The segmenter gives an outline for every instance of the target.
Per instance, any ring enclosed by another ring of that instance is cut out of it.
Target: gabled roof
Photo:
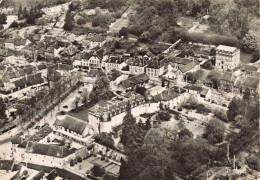
[[[139,57],[138,58],[134,58],[136,59],[134,60],[129,64],[132,66],[137,66],[141,67],[146,66],[148,62],[147,61],[146,59],[143,59]]]
[[[60,126],[65,128],[82,135],[84,131],[88,125],[88,123],[78,119],[70,116],[66,116],[63,120],[59,120],[57,119],[54,123],[54,125]]]
[[[44,176],[45,174],[43,170],[39,171],[32,179],[33,180],[41,180]]]
[[[0,45],[1,45],[5,43],[5,39],[4,38],[0,38]]]
[[[221,81],[225,81],[234,83],[235,82],[237,77],[232,74],[232,72],[225,71],[227,72],[223,72],[225,73],[221,75],[220,79]]]
[[[158,60],[153,60],[148,64],[147,68],[158,69],[160,69],[160,62],[159,64]]]
[[[96,42],[103,42],[105,39],[105,37],[101,35],[96,35],[92,37],[91,40],[91,41]]]
[[[56,170],[54,168],[46,177],[47,180],[55,180],[55,179],[58,175]]]
[[[53,145],[37,143],[33,142],[29,142],[27,145],[26,150],[26,152],[30,153],[39,154],[43,155],[56,157],[59,158],[63,158],[73,153],[74,152],[70,150],[64,146]]]
[[[174,99],[174,98],[179,96],[179,93],[176,92],[172,89],[167,89],[169,90],[165,90],[161,92],[161,93],[154,96],[153,95],[153,100],[156,102],[164,101],[168,101],[172,99]]]
[[[3,57],[7,56],[8,52],[8,51],[4,49],[0,49],[0,56],[4,56]]]
[[[257,67],[256,67],[252,65],[243,64],[241,68],[242,71],[257,71]]]
[[[247,87],[248,87],[256,89],[259,87],[259,78],[254,77],[250,76],[247,76],[242,84]]]
[[[87,75],[87,77],[94,77],[101,76],[105,74],[102,70],[94,69],[90,69]]]
[[[190,85],[186,86],[183,88],[196,91],[200,92],[204,89],[200,86],[194,85]]]
[[[104,55],[104,50],[102,49],[100,49],[96,51],[96,56],[97,54],[98,58],[102,60]]]
[[[146,74],[145,73],[135,76],[129,78],[125,80],[120,82],[120,83],[124,88],[128,88],[133,86],[134,85],[135,85],[145,82],[149,80],[149,76]]]
[[[175,63],[182,65],[185,65],[190,63],[191,61],[192,63],[192,60],[179,57],[175,57],[171,59],[169,59],[170,62]]]
[[[58,64],[58,69],[60,70],[67,71],[71,71],[73,69],[73,65],[62,64]]]
[[[15,46],[25,46],[26,42],[26,39],[18,38],[14,38],[14,42]]]
[[[199,65],[194,61],[191,62],[185,65],[180,67],[180,71],[183,73],[185,73],[191,70],[196,66]]]

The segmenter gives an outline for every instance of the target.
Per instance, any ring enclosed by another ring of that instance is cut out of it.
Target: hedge
[[[194,42],[206,44],[220,45],[224,45],[236,47],[239,47],[239,43],[240,44],[237,38],[233,37],[226,36],[220,35],[214,34],[216,35],[208,35],[201,33],[190,33],[186,32],[181,34],[181,37],[183,41]]]

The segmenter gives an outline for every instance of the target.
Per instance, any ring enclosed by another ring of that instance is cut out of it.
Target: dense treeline
[[[219,35],[209,35],[202,33],[186,33],[188,32],[184,33],[181,36],[184,41],[186,41],[191,42],[189,41],[196,42],[206,44],[223,45],[238,47],[240,45],[238,39],[234,37],[231,37]]]
[[[18,9],[21,5],[23,6],[32,7],[32,6],[34,7],[40,5],[42,7],[47,7],[61,4],[72,1],[70,0],[3,0],[1,6],[4,7],[15,7],[13,8]]]

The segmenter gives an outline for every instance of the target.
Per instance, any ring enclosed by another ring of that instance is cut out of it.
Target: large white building
[[[216,49],[216,63],[215,65],[217,70],[225,71],[226,70],[231,70],[238,66],[240,62],[240,50],[235,47],[226,46],[222,45],[219,45]]]

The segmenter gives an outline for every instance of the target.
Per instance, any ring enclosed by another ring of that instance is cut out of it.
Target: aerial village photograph
[[[260,60],[260,0],[0,0],[0,180],[260,180],[260,145],[259,141]]]

